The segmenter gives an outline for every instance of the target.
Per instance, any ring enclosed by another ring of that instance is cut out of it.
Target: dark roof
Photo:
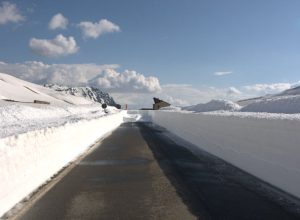
[[[165,103],[169,104],[169,103],[158,98],[154,97],[153,99],[155,104],[164,102]]]

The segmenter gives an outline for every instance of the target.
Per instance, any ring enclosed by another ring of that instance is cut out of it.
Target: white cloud
[[[242,94],[242,92],[238,90],[238,89],[234,87],[230,87],[227,91],[227,95],[232,96],[238,96]]]
[[[117,72],[115,69],[106,69],[103,73],[99,75],[95,78],[90,81],[90,84],[95,85],[98,87],[103,88],[107,91],[122,92],[137,91],[149,93],[147,92],[159,92],[161,89],[158,78],[152,76],[146,77],[142,74],[135,71],[131,71],[127,70],[122,73]]]
[[[58,35],[53,39],[42,39],[32,38],[29,43],[29,46],[33,52],[39,55],[49,57],[56,57],[75,53],[78,51],[79,47],[77,47],[75,39],[72,37],[64,37],[62,34]]]
[[[231,71],[217,71],[219,72],[215,72],[214,75],[217,76],[221,76],[228,75],[234,73]]]
[[[78,25],[82,32],[84,37],[87,38],[98,38],[99,36],[104,34],[107,33],[119,32],[120,31],[120,27],[117,25],[108,20],[104,19],[102,19],[98,22],[95,22],[95,23],[88,21],[84,21],[79,23]]]
[[[254,92],[259,93],[257,94],[261,94],[276,93],[281,92],[287,89],[289,89],[294,85],[290,83],[274,83],[272,84],[259,84],[249,85],[244,87],[247,91]]]
[[[17,23],[21,21],[25,20],[25,17],[21,15],[16,5],[16,4],[11,3],[6,1],[4,1],[0,7],[0,25],[2,24],[6,24],[10,22],[15,23]]]
[[[213,99],[226,99],[229,97],[226,93],[226,89],[218,89],[213,87],[203,86],[199,87],[201,88],[196,88],[190,85],[180,84],[168,84],[166,85],[162,85],[162,94],[166,95],[167,96],[172,97],[175,99],[179,99],[185,101],[185,105],[189,105],[207,102]]]
[[[51,18],[51,19],[48,26],[50,27],[48,28],[52,30],[59,29],[66,29],[68,24],[68,19],[65,17],[60,13],[59,13],[55,15]]]
[[[157,92],[161,89],[159,81],[156,77],[147,77],[140,73],[133,71],[127,71],[120,73],[114,70],[119,66],[115,64],[111,65],[81,64],[44,64],[43,62],[29,61],[29,62],[9,64],[9,63],[0,62],[0,72],[8,73],[22,79],[39,84],[50,83],[54,83],[63,85],[80,86],[96,86],[104,91],[128,93],[144,94],[152,92]]]

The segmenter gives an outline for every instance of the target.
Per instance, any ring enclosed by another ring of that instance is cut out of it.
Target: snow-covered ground
[[[21,80],[6,74],[0,73],[0,180],[0,217],[17,203],[36,189],[61,169],[85,151],[100,138],[117,127],[123,122],[124,112],[113,107],[109,107],[104,111],[100,103],[96,103],[90,99],[59,92],[51,89]],[[35,104],[34,100],[42,101],[49,104]]]

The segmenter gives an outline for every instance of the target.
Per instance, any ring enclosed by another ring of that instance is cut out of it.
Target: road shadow
[[[210,154],[200,150],[196,153],[181,143],[188,143],[181,140],[179,144],[175,139],[169,138],[168,132],[163,128],[156,126],[151,123],[144,123],[137,123],[143,137],[147,143],[159,165],[177,192],[191,212],[200,219],[252,219],[270,219],[274,220],[279,219],[300,219],[299,210],[299,205],[288,200],[288,196],[283,196],[283,193],[243,171]]]
[[[137,125],[140,129],[142,135],[144,139],[147,143],[160,167],[175,189],[176,189],[177,193],[193,215],[197,216],[198,219],[203,219],[207,220],[212,218],[210,216],[207,212],[205,207],[203,206],[204,202],[199,194],[201,192],[196,192],[188,186],[188,184],[181,178],[182,176],[181,170],[177,169],[176,162],[173,158],[173,154],[178,154],[181,158],[185,158],[189,161],[195,161],[197,158],[191,154],[184,148],[173,143],[168,141],[167,139],[163,139],[159,134],[165,131],[163,128],[157,126],[154,128],[152,123],[144,122],[138,122]],[[169,151],[168,147],[172,147],[172,157]]]

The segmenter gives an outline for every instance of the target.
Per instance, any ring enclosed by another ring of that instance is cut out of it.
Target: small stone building
[[[167,107],[171,105],[170,104],[164,101],[154,97],[153,100],[154,100],[153,109],[153,110],[157,110],[163,107]]]

